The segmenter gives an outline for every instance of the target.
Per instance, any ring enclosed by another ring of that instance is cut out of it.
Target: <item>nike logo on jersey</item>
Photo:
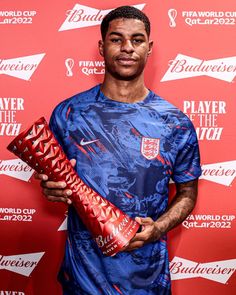
[[[85,146],[93,143],[99,141],[99,139],[97,139],[90,141],[85,141],[83,137],[82,140],[81,139],[80,144],[81,146]]]

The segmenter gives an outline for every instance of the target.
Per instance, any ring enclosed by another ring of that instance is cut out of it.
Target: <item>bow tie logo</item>
[[[76,5],[72,9],[67,11],[66,15],[67,15],[66,19],[63,23],[59,29],[59,31],[63,31],[68,30],[99,25],[103,19],[112,9],[105,10],[101,10],[87,6],[78,4],[74,4]],[[146,4],[138,4],[137,5],[133,5],[131,6],[138,8],[136,9],[142,10]]]
[[[236,56],[224,58],[215,59],[211,60],[203,60],[195,58],[181,54],[178,54],[175,59],[169,61],[169,68],[163,77],[161,81],[162,82],[168,81],[188,78],[193,77],[206,76],[222,80],[228,82],[232,82],[236,75]]]
[[[232,276],[236,269],[236,259],[225,260],[205,263],[200,263],[185,259],[176,256],[170,263],[170,271],[172,280],[184,279],[195,278],[202,278],[210,280],[224,284],[226,284],[230,277]]]
[[[28,81],[29,81],[31,77],[37,68],[39,64],[45,55],[45,53],[41,53],[43,54],[38,54],[34,55],[15,58],[9,59],[0,59],[0,74],[8,75],[14,77]]]
[[[14,159],[10,160],[0,160],[0,175],[5,175],[22,180],[28,182],[34,172],[34,170],[21,160],[19,159]]]
[[[44,254],[46,252],[40,252],[36,253],[33,253],[17,255],[7,256],[0,255],[0,270],[7,270],[24,276],[29,277],[32,272]]]

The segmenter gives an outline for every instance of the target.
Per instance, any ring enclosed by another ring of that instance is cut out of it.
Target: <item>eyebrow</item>
[[[146,36],[142,33],[135,33],[131,35],[133,36],[131,37],[136,37],[141,36],[139,37],[144,37]],[[118,32],[112,31],[114,32],[112,32],[108,35],[114,35],[121,36],[121,37],[124,35]]]

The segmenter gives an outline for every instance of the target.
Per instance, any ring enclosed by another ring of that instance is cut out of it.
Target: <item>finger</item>
[[[154,222],[152,218],[148,217],[144,218],[140,217],[136,217],[135,219],[141,226],[142,224],[142,232],[145,228],[145,227],[150,225],[151,227],[154,223]]]
[[[135,221],[140,224],[140,228],[138,232],[142,232],[145,228],[145,226],[143,222],[142,223],[142,218],[140,217],[135,217]]]
[[[137,233],[131,240],[130,243],[138,241],[146,241],[148,238],[150,234],[150,229],[145,228],[142,232]]]
[[[71,159],[70,161],[72,166],[75,167],[76,163],[76,159]]]
[[[41,185],[43,188],[52,189],[64,189],[66,187],[66,183],[62,181],[58,182],[50,181],[41,181]]]
[[[141,218],[139,217],[135,217],[135,221],[141,225]]]
[[[153,224],[154,222],[152,218],[148,217],[144,218],[139,217],[135,217],[139,219],[141,225],[142,224]]]
[[[44,174],[35,173],[34,176],[35,179],[40,180],[47,181],[48,180],[48,176]]]
[[[66,201],[67,204],[70,205],[72,204],[72,200],[69,198],[67,198]]]
[[[47,200],[53,202],[63,202],[69,204],[71,204],[71,203],[71,200],[68,199],[67,197],[62,197],[64,196],[60,197],[50,196],[51,195],[46,195]],[[70,200],[70,202],[70,203],[67,202],[69,202]]]
[[[62,197],[68,197],[72,195],[72,191],[68,189],[69,190],[53,189],[43,188],[43,194],[46,196]]]
[[[122,251],[132,251],[139,248],[143,247],[144,243],[143,241],[137,241],[135,242],[129,243],[127,247],[124,247],[126,248]]]

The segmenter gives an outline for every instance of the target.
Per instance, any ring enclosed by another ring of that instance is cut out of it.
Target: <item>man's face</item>
[[[121,19],[116,19],[110,22],[108,30],[104,41],[99,41],[99,48],[100,54],[104,57],[106,69],[107,72],[117,79],[122,80],[131,80],[139,76],[143,72],[148,56],[151,52],[153,42],[148,40],[148,36],[146,32],[144,23],[142,21],[135,19],[123,19],[119,18]]]

